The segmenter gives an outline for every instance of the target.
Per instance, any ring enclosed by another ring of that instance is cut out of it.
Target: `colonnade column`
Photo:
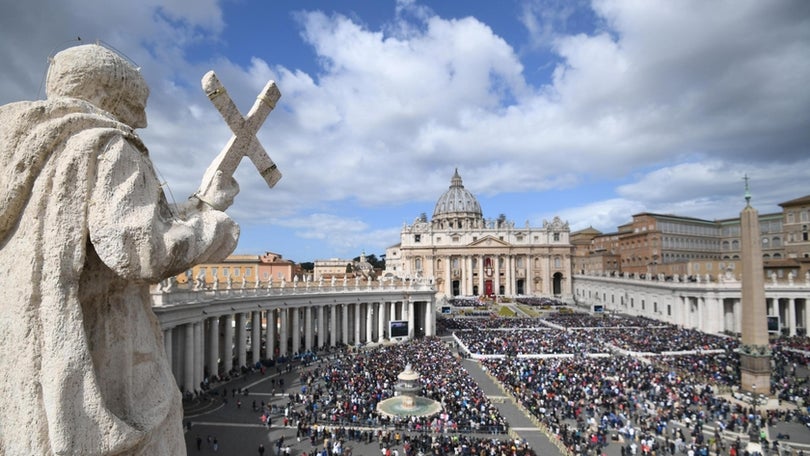
[[[280,319],[280,339],[279,344],[280,356],[286,356],[288,353],[288,309],[279,309]]]
[[[318,340],[317,347],[320,348],[324,347],[325,343],[325,336],[324,332],[325,324],[324,326],[325,310],[325,306],[321,304],[318,308],[317,323],[317,330]]]
[[[391,320],[396,320],[396,303],[397,302],[393,301],[390,304],[389,322]],[[389,336],[390,338],[390,333]]]
[[[199,385],[203,381],[204,373],[204,353],[203,322],[196,322],[194,326],[194,383],[195,391],[200,389]]]
[[[241,368],[247,364],[246,357],[246,313],[238,313],[236,320],[237,324],[236,331],[237,338],[236,342],[237,350],[237,368]]]
[[[266,343],[266,347],[265,358],[269,360],[274,359],[275,355],[275,345],[276,325],[275,310],[271,309],[266,312],[266,337],[265,335]]]
[[[338,305],[329,305],[329,326],[330,346],[334,348],[337,344],[337,330],[336,326]]]
[[[233,366],[233,326],[234,318],[232,314],[225,315],[225,327],[223,345],[222,349],[223,353],[222,359],[223,361],[223,368],[226,374],[232,370]]]
[[[301,331],[300,312],[300,308],[296,307],[290,310],[292,313],[292,324],[291,328],[292,344],[292,354],[300,353],[301,345]]]
[[[356,344],[360,343],[361,339],[360,316],[361,311],[360,307],[360,303],[353,304],[354,308],[354,319],[353,317],[354,325],[354,336],[353,343]]]
[[[804,297],[804,337],[810,337],[810,300]]]
[[[312,315],[312,305],[305,307],[305,319],[304,328],[305,346],[305,350],[308,351],[312,350],[312,336],[313,332]]]
[[[341,304],[341,313],[342,311],[341,320],[342,325],[341,329],[342,343],[345,345],[349,345],[348,330],[348,304]]]
[[[796,326],[797,326],[795,299],[790,297],[788,300],[788,314],[789,336],[796,336],[797,332],[796,331]]]
[[[435,297],[425,302],[425,316],[424,320],[425,328],[425,336],[433,336],[435,323],[434,324],[435,312]]]
[[[414,323],[415,325],[414,310],[414,303],[411,298],[408,298],[407,304],[408,312],[407,318],[408,322],[408,338],[411,339],[414,337],[415,332]]]
[[[184,324],[184,337],[185,341],[184,346],[184,358],[183,381],[183,391],[186,393],[193,393],[195,389],[194,388],[194,330],[192,323]]]
[[[208,319],[209,324],[208,329],[208,358],[207,363],[210,375],[218,375],[219,345],[219,317],[215,316]]]
[[[384,340],[385,326],[385,310],[386,304],[383,302],[379,302],[377,305],[378,330],[377,337],[377,342],[381,342]]]
[[[366,303],[366,343],[373,342],[373,334],[374,326],[373,322],[374,318],[374,308],[376,303]]]
[[[260,361],[261,357],[261,315],[259,311],[253,311],[251,318],[251,352],[252,350],[251,362],[254,366]]]

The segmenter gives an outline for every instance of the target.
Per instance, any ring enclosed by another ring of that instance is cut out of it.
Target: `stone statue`
[[[205,288],[205,273],[203,269],[200,269],[200,270],[195,280],[193,289],[196,290],[200,290]]]
[[[46,81],[47,100],[17,102],[0,107],[0,249],[0,310],[0,380],[6,393],[0,401],[0,453],[10,455],[185,455],[181,398],[165,354],[162,331],[151,308],[149,286],[200,263],[220,261],[235,249],[239,227],[224,213],[239,190],[235,181],[216,173],[207,190],[179,207],[168,204],[146,148],[134,129],[146,127],[145,108],[149,90],[138,69],[116,53],[98,45],[82,45],[59,52],[52,59]]]

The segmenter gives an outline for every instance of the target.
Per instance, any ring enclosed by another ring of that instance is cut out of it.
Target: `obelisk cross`
[[[223,117],[233,133],[232,137],[206,171],[199,192],[204,195],[210,186],[217,171],[221,171],[224,177],[231,177],[244,156],[249,157],[269,187],[273,187],[281,177],[281,174],[256,137],[256,133],[275,106],[281,95],[277,87],[273,81],[269,81],[258,96],[248,115],[244,118],[213,71],[209,71],[203,77],[201,82],[203,90]]]

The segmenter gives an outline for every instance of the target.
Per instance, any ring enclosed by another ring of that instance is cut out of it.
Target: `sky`
[[[270,189],[246,159],[235,174],[241,190],[228,212],[242,227],[236,254],[260,254],[270,250],[296,262],[385,254],[385,248],[398,243],[401,229],[425,212],[429,218],[457,168],[466,188],[478,198],[486,219],[503,215],[521,225],[539,226],[558,215],[575,230],[593,227],[608,234],[642,211],[714,220],[737,217],[744,206],[744,176],[749,175],[752,204],[762,213],[780,212],[779,203],[810,194],[810,2],[803,0],[502,0],[428,1],[406,0],[221,0],[143,0],[136,2],[97,0],[4,0],[0,31],[0,104],[45,98],[43,83],[50,55],[79,43],[103,42],[139,65],[151,89],[147,110],[149,127],[139,130],[172,201],[183,201],[198,188],[204,171],[232,134],[199,85],[202,75],[213,69],[244,114],[268,80],[274,80],[283,95],[257,135],[284,177]]]

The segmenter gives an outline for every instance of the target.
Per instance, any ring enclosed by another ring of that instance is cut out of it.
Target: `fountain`
[[[419,373],[413,370],[409,363],[405,369],[398,376],[399,381],[394,387],[396,396],[382,401],[377,406],[377,410],[384,415],[391,417],[431,416],[440,412],[442,408],[440,402],[417,395],[421,389],[419,381]]]

